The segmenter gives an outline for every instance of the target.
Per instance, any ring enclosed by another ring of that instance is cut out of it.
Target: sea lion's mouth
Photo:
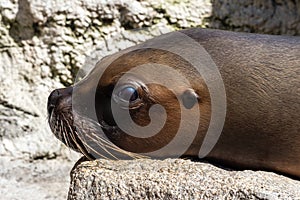
[[[82,153],[84,156],[91,160],[95,159],[95,157],[89,153],[87,143],[83,137],[82,134],[83,131],[76,124],[74,120],[74,116],[72,111],[71,111],[70,107],[65,107],[64,109],[60,110],[57,109],[57,106],[53,106],[53,108],[48,109],[48,122],[50,126],[50,128],[52,132],[56,137],[58,139],[68,147],[74,150],[74,151]]]
[[[84,154],[87,158],[92,159],[92,156],[89,154],[78,133],[78,128],[74,124],[74,114],[72,111],[72,96],[73,88],[71,87],[61,89],[57,89],[52,92],[51,93],[48,98],[47,108],[48,114],[48,122],[51,130],[57,139],[58,139],[62,142],[68,147],[76,151]]]
[[[72,93],[70,93],[69,89],[59,89],[58,91],[54,90],[50,95],[48,99],[47,112],[48,110],[48,122],[51,130],[56,137],[68,147],[85,155],[88,159],[92,160],[98,158],[114,159],[145,158],[144,156],[126,151],[120,148],[114,144],[107,138],[105,134],[111,134],[116,137],[120,134],[118,126],[110,125],[103,120],[94,121],[88,117],[73,110],[72,103]]]

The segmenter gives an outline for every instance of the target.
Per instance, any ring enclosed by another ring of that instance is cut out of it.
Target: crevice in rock
[[[31,40],[36,33],[38,25],[33,22],[34,18],[31,12],[30,5],[30,3],[26,0],[18,0],[18,13],[17,13],[15,21],[11,24],[9,31],[9,35],[14,39],[16,43],[19,43],[23,40]]]
[[[31,159],[33,159],[30,161],[43,160],[50,160],[55,159],[60,156],[55,153],[50,153],[52,154],[48,153],[46,153],[44,154],[33,155]]]
[[[120,7],[118,10],[120,14],[120,21],[122,28],[123,26],[125,30],[127,30],[134,29],[133,25],[130,23],[131,22],[127,20],[126,17],[128,15],[129,11],[126,7]]]
[[[24,110],[24,109],[15,105],[11,104],[5,100],[0,99],[0,104],[4,106],[5,107],[9,108],[10,109],[15,109],[15,110],[23,112],[25,114],[27,114],[35,117],[39,117],[39,115],[38,114],[31,111]]]

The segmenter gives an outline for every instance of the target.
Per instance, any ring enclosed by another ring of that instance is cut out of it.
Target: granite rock
[[[69,200],[90,199],[90,200],[103,199],[292,199],[299,199],[300,195],[300,182],[271,172],[256,171],[256,172],[248,170],[242,171],[235,171],[223,169],[207,163],[195,162],[188,160],[179,159],[151,160],[146,159],[144,160],[118,161],[99,160],[95,161],[83,162],[76,167],[71,173],[71,184],[68,197]]]

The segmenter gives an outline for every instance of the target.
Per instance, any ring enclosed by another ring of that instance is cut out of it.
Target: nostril
[[[59,89],[55,89],[57,90],[52,91],[49,96],[48,101],[50,99],[51,100],[55,100],[58,96],[59,98],[60,94]]]
[[[72,87],[68,87],[66,88],[57,89],[51,92],[48,98],[47,108],[48,112],[48,114],[52,114],[51,113],[56,106],[57,108],[58,101],[62,102],[59,100],[68,97],[70,97],[72,94],[73,89]]]
[[[48,98],[47,109],[49,114],[51,113],[56,104],[58,99],[61,95],[59,91],[59,89],[55,89],[57,90],[52,91],[49,96]]]

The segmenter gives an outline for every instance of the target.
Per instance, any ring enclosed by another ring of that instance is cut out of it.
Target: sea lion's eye
[[[137,89],[131,86],[129,86],[122,88],[118,93],[118,97],[122,99],[124,101],[132,102],[137,100],[139,97],[139,95]]]

